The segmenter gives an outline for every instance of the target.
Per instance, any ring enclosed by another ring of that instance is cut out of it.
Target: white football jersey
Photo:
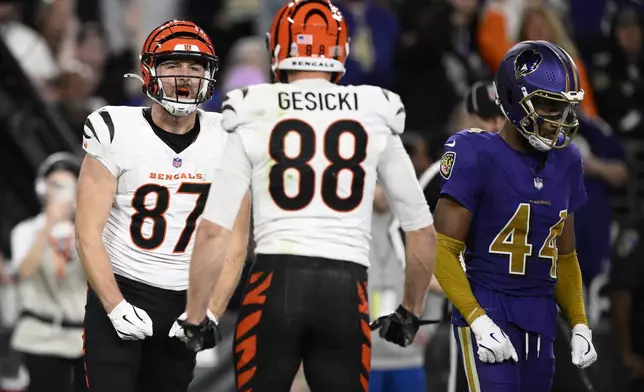
[[[396,190],[394,197],[397,206],[414,210],[412,219],[406,219],[407,230],[415,230],[432,224],[427,205],[399,136],[404,130],[405,113],[403,104],[397,95],[381,88],[370,86],[338,86],[321,79],[309,79],[287,84],[264,84],[230,92],[222,107],[224,129],[232,133],[224,155],[227,164],[217,170],[216,179],[231,184],[223,190],[214,186],[203,217],[228,228],[232,226],[243,192],[251,185],[256,254],[290,254],[352,261],[368,266],[372,206],[377,175],[385,175],[384,184],[388,190]],[[221,208],[216,205],[236,207]]]
[[[183,151],[177,153],[158,137],[144,116],[142,107],[117,107],[107,106],[89,115],[84,128],[83,147],[87,153],[102,163],[117,179],[118,185],[111,212],[103,233],[103,239],[112,263],[113,273],[156,287],[172,290],[185,290],[188,285],[189,263],[195,229],[206,202],[213,173],[220,159],[229,134],[221,129],[221,114],[198,111],[200,131],[195,141]]]

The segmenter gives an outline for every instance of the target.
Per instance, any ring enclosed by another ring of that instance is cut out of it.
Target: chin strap
[[[170,114],[174,116],[180,117],[188,115],[194,112],[200,104],[186,103],[178,103],[174,104],[166,101],[165,100],[161,101],[152,96],[146,91],[146,95],[152,100],[160,105]],[[131,78],[138,79],[143,86],[145,83],[143,79],[139,74],[128,73],[122,76],[127,79]]]

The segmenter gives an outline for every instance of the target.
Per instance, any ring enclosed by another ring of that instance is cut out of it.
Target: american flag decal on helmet
[[[297,44],[304,45],[312,45],[313,43],[313,36],[310,34],[299,34],[296,36],[296,40]]]

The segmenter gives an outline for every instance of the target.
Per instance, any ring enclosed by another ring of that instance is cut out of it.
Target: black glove
[[[183,328],[186,338],[182,339],[188,348],[192,351],[197,352],[215,347],[223,338],[218,326],[214,321],[207,317],[198,325],[196,325],[183,320],[178,319],[177,322],[179,326]]]
[[[379,336],[388,341],[396,344],[402,347],[406,347],[412,344],[420,325],[420,319],[416,316],[400,305],[395,312],[389,315],[380,317],[374,324],[380,326]]]

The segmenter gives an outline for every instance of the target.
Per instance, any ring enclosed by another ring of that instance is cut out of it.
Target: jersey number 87
[[[166,237],[167,225],[165,214],[168,209],[170,200],[170,192],[167,187],[156,184],[147,184],[138,188],[135,192],[132,201],[132,207],[135,211],[131,218],[130,229],[130,235],[133,243],[141,249],[153,250],[161,246]],[[196,221],[203,212],[210,188],[210,183],[186,183],[179,185],[177,193],[192,194],[197,194],[195,206],[186,219],[184,227],[174,248],[172,253],[184,253],[190,241],[196,226]],[[146,238],[142,232],[143,221],[147,219],[152,220],[152,235]],[[151,208],[145,205],[146,197],[152,193],[156,194],[156,204]]]
[[[313,199],[315,194],[316,172],[310,164],[316,153],[316,137],[314,129],[304,121],[293,119],[289,119],[279,122],[274,128],[270,137],[269,151],[270,157],[276,162],[269,172],[269,192],[276,205],[285,211],[298,211],[309,205]],[[324,203],[330,208],[339,212],[349,212],[360,205],[364,194],[365,172],[361,164],[366,159],[368,136],[363,126],[358,122],[351,120],[340,120],[331,124],[324,133],[323,152],[329,164],[322,173],[321,197]],[[286,194],[284,180],[285,172],[290,168],[298,171],[299,185],[297,194],[290,196]],[[351,193],[346,197],[339,197],[338,192],[338,175],[343,170],[351,171],[352,177]],[[298,134],[300,142],[299,153],[295,156],[287,155],[284,148],[286,136],[292,131]],[[339,144],[341,136],[345,133],[351,134],[354,139],[354,151],[351,157],[341,157]]]

